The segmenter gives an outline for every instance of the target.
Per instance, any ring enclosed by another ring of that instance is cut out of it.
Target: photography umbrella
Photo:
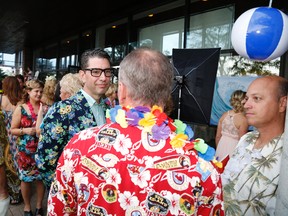
[[[209,125],[210,123],[212,104],[214,88],[220,54],[220,48],[209,48],[205,49],[173,49],[172,54],[172,61],[174,68],[174,81],[172,93],[174,108],[170,116],[175,119],[176,118],[186,122]]]

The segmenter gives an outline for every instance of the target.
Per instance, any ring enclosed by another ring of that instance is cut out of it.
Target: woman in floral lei
[[[34,79],[26,82],[25,92],[23,97],[24,103],[17,106],[13,114],[11,125],[11,133],[18,137],[16,143],[16,152],[15,159],[18,165],[18,174],[21,181],[21,192],[23,197],[24,203],[24,216],[38,216],[44,215],[42,207],[42,202],[44,197],[45,191],[45,187],[42,181],[42,178],[36,165],[35,158],[35,154],[37,149],[38,143],[38,138],[36,135],[36,128],[37,114],[39,110],[40,105],[40,101],[42,96],[44,85],[40,80]],[[36,191],[37,195],[36,206],[36,211],[32,214],[31,195],[31,189],[32,183],[36,183]]]
[[[173,78],[173,69],[167,58],[159,52],[148,48],[139,48],[128,54],[120,64],[118,94],[120,105],[113,108],[106,113],[108,123],[100,127],[95,127],[82,131],[74,136],[66,146],[58,162],[55,180],[51,187],[48,200],[48,215],[57,215],[70,214],[85,215],[97,212],[108,215],[223,215],[223,205],[220,175],[215,165],[211,162],[214,158],[215,150],[210,147],[201,139],[193,139],[193,132],[191,128],[179,120],[172,121],[163,111],[167,100],[170,96]]]

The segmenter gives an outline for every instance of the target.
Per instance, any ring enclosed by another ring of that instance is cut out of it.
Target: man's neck
[[[122,104],[119,104],[124,107],[132,107],[143,106],[151,108],[151,106],[147,105],[144,104],[139,101],[136,101],[128,99],[129,100],[125,99],[125,102],[124,100]]]
[[[96,104],[99,104],[102,96],[100,95],[96,95],[90,94],[92,93],[86,90],[88,89],[83,88],[82,90],[84,91],[90,96],[98,103]]]
[[[283,134],[284,130],[284,122],[283,124],[277,123],[279,124],[272,126],[274,127],[269,126],[269,127],[260,128],[258,129],[259,133],[259,139],[262,141],[260,142],[265,142],[267,143],[271,141],[274,138],[282,134]]]

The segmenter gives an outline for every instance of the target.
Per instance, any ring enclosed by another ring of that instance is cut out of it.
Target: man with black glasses
[[[53,180],[58,159],[61,155],[62,151],[65,146],[75,133],[87,128],[102,125],[106,123],[105,116],[105,112],[108,107],[105,104],[102,98],[109,86],[111,77],[113,76],[113,68],[111,68],[110,57],[104,50],[96,48],[98,49],[88,50],[83,53],[81,57],[81,69],[79,72],[80,77],[84,84],[83,88],[73,96],[63,101],[55,103],[49,110],[45,117],[44,117],[36,157],[37,165],[40,171],[48,191]]]

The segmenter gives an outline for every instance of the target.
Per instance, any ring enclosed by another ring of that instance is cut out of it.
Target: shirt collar
[[[96,101],[96,105],[97,104],[96,100],[92,97],[86,92],[82,89],[81,90],[81,91],[88,103],[91,108]]]
[[[254,146],[258,137],[259,137],[259,133],[256,129],[255,131],[253,131],[255,135],[254,136],[253,142],[250,142],[248,146],[245,148],[247,149],[251,152],[256,152],[256,151],[260,153],[263,157],[267,158],[272,152],[279,148],[282,148],[283,142],[283,134],[280,135],[271,139],[269,143],[264,146],[263,148],[259,149],[253,149]]]

